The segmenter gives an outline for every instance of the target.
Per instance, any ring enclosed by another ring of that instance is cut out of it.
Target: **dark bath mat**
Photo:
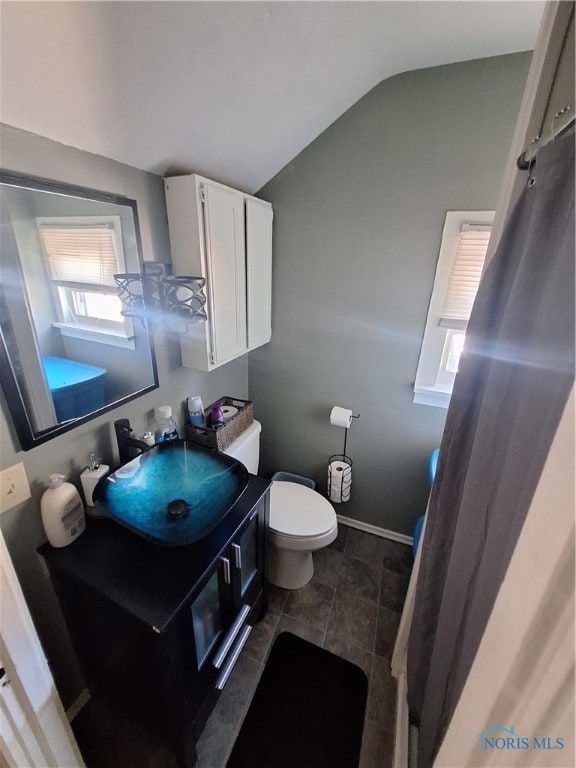
[[[276,640],[227,764],[227,768],[358,768],[368,685],[365,673],[353,664],[290,633],[280,633]]]

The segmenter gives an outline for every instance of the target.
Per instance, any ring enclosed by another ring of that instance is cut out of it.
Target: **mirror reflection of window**
[[[113,332],[128,339],[133,335],[132,323],[121,315],[122,308],[113,274],[126,271],[120,218],[116,216],[95,216],[91,217],[45,217],[36,219],[48,272],[53,287],[59,328],[70,330],[76,328],[85,330]]]

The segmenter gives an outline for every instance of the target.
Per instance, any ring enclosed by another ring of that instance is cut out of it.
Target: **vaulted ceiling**
[[[0,118],[4,123],[159,174],[196,171],[252,192],[260,188],[345,111],[379,82],[403,71],[531,49],[535,43],[544,3],[531,1],[319,2],[167,2],[0,2]]]

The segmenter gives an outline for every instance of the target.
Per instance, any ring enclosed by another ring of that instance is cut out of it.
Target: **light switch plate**
[[[24,466],[22,462],[0,471],[0,512],[1,514],[31,497],[30,489]]]

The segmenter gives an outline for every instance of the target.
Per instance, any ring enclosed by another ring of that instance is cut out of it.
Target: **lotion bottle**
[[[82,532],[85,528],[85,510],[80,496],[75,486],[70,483],[64,482],[65,476],[58,474],[51,474],[49,486],[41,498],[41,516],[46,535],[51,545],[57,548],[63,547],[73,542]]]

